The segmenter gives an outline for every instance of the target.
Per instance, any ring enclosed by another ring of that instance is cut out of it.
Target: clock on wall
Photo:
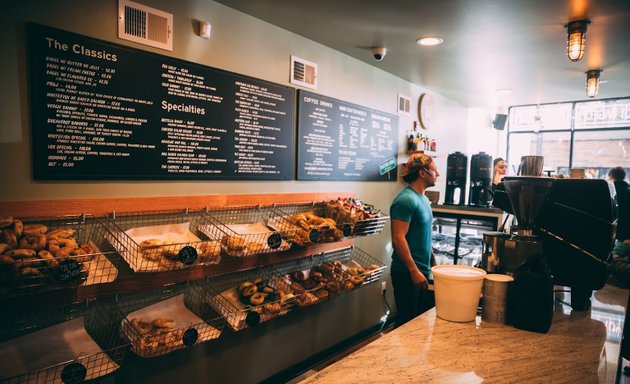
[[[432,96],[426,93],[425,93],[420,96],[418,103],[418,117],[421,127],[425,129],[428,129],[431,123],[434,107],[435,102]]]

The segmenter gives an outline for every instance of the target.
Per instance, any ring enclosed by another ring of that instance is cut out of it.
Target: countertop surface
[[[591,309],[584,311],[574,311],[564,301],[569,299],[570,293],[556,293],[556,303],[553,321],[549,333],[543,334],[521,330],[508,325],[501,325],[481,321],[479,315],[475,321],[464,323],[450,322],[437,317],[434,308],[306,379],[302,383],[481,383],[614,383],[617,371],[620,344],[628,293],[626,289],[607,285],[602,289],[593,293]]]

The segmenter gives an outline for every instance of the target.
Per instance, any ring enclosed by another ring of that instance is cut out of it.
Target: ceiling
[[[585,94],[586,70],[603,69],[598,98],[630,96],[630,0],[336,0],[217,0],[218,2],[322,44],[449,98],[467,107],[495,107],[588,99]],[[566,22],[585,17],[591,21],[586,36],[586,53],[580,62],[571,62],[566,55]],[[416,44],[416,38],[429,35],[439,35],[445,40],[442,46],[421,47]],[[375,46],[387,47],[387,55],[379,63],[372,58],[371,49]],[[497,94],[496,89],[513,89],[511,94]]]

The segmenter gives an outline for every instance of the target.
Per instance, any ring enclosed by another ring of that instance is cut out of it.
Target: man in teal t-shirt
[[[394,249],[392,259],[391,274],[397,310],[397,322],[403,323],[420,314],[433,306],[433,296],[428,290],[428,278],[431,266],[435,265],[435,259],[432,253],[432,226],[433,216],[429,200],[424,194],[426,189],[434,185],[439,175],[435,163],[430,156],[423,154],[412,154],[408,159],[403,179],[409,185],[397,195],[390,208],[392,243]]]

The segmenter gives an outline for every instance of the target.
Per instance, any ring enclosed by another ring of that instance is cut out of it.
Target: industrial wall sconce
[[[590,21],[586,19],[582,19],[580,20],[574,20],[570,22],[565,26],[568,32],[567,43],[567,55],[570,60],[575,62],[580,60],[583,57],[585,48],[585,39],[586,35],[587,27]]]
[[[587,77],[586,86],[586,92],[587,96],[591,98],[595,97],[598,93],[600,80],[600,73],[603,71],[600,69],[594,69],[586,72]]]

